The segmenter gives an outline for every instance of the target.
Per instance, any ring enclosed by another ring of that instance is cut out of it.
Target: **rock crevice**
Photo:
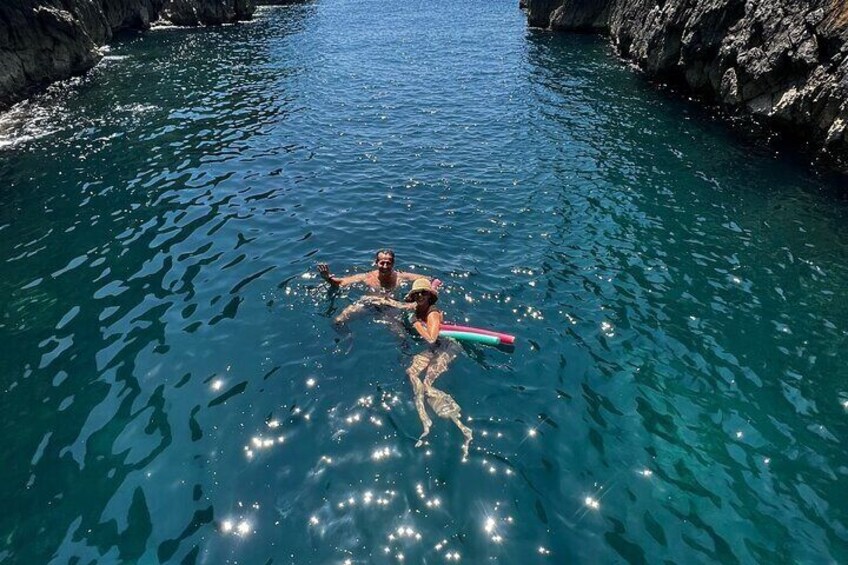
[[[565,31],[597,31],[609,34],[618,53],[634,62],[649,75],[681,83],[704,96],[765,121],[811,143],[817,152],[833,157],[843,170],[848,170],[848,138],[845,133],[848,120],[848,2],[842,0],[650,0],[523,0],[529,23],[534,26]]]

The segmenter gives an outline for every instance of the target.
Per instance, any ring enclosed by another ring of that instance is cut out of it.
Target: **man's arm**
[[[415,303],[409,303],[401,302],[392,298],[381,296],[365,296],[360,299],[360,302],[375,305],[383,305],[405,310],[415,310]]]
[[[363,281],[367,278],[367,274],[360,274],[343,277],[336,277],[329,272],[329,266],[325,263],[319,263],[317,267],[320,276],[331,285],[336,286],[345,286]]]
[[[396,271],[399,280],[410,281],[414,281],[420,278],[427,278],[422,275],[406,272]]]

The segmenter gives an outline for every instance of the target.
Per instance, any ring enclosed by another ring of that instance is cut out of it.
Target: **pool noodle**
[[[455,331],[473,333],[497,337],[501,343],[508,345],[514,344],[515,336],[499,332],[496,332],[473,327],[450,324],[442,324],[441,328],[446,331]]]
[[[442,330],[439,333],[440,337],[447,337],[459,340],[496,346],[501,344],[500,339],[496,336],[484,335],[484,334],[468,332]]]

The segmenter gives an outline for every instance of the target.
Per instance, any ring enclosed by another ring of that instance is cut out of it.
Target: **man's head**
[[[380,273],[384,274],[393,272],[395,256],[394,251],[390,249],[380,249],[375,255],[375,265]]]

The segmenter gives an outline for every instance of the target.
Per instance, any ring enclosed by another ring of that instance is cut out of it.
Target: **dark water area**
[[[95,71],[23,104],[0,119],[0,457],[0,563],[260,563],[625,562],[824,563],[848,561],[848,369],[840,356],[848,342],[848,208],[838,180],[815,175],[803,164],[741,142],[721,123],[689,103],[654,90],[612,55],[604,39],[530,31],[513,0],[407,3],[329,1],[260,10],[254,22],[216,29],[164,29],[118,41]],[[468,461],[461,460],[461,436],[451,422],[436,418],[427,446],[414,447],[421,430],[404,370],[423,345],[411,335],[400,338],[369,313],[337,331],[330,320],[363,291],[331,292],[315,273],[315,262],[328,261],[336,274],[362,272],[385,245],[397,251],[398,267],[445,280],[440,302],[449,319],[518,334],[515,350],[468,345],[437,383],[455,398],[475,436]]]

